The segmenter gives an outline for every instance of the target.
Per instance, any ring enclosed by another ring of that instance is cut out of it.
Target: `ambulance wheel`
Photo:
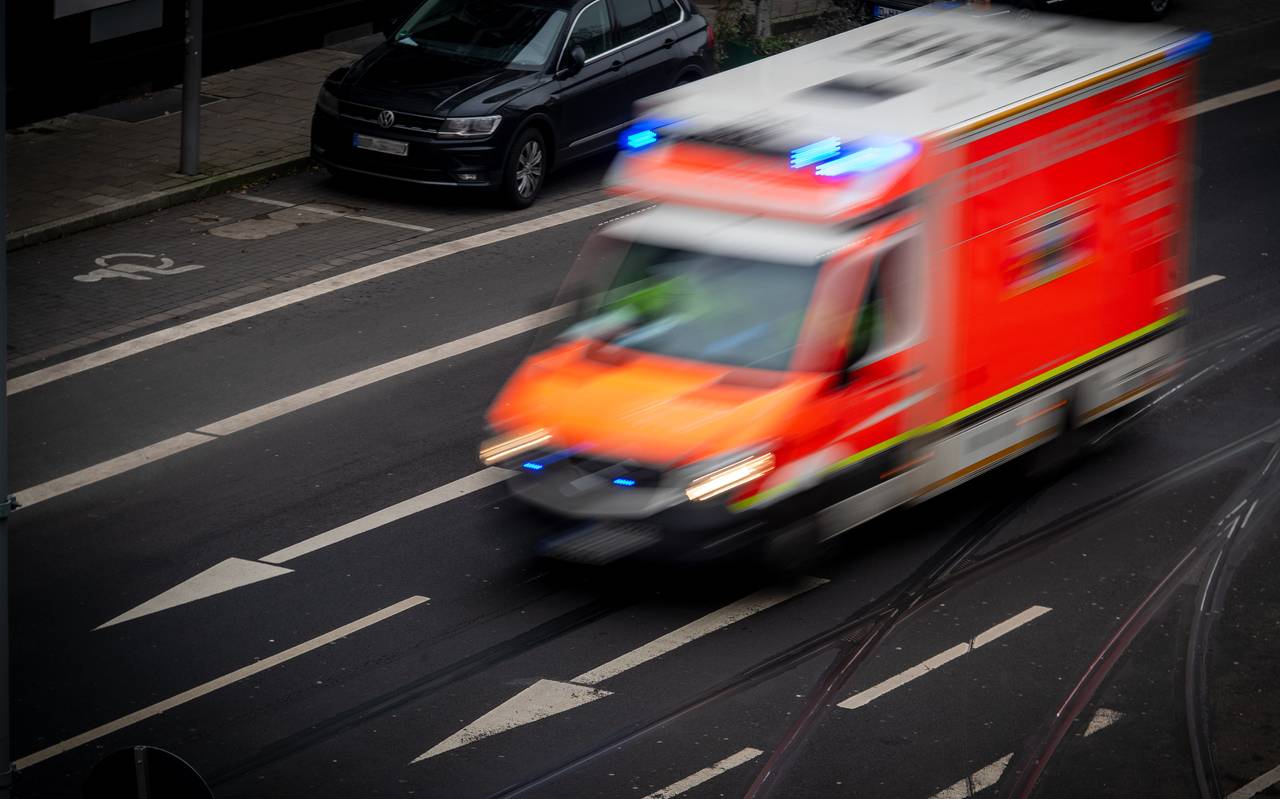
[[[756,553],[756,562],[768,573],[781,576],[789,576],[798,574],[811,566],[816,558],[819,547],[819,539],[816,525],[812,519],[806,519],[794,523],[770,534],[758,545]]]
[[[550,164],[544,136],[534,127],[529,127],[519,134],[512,145],[502,177],[500,192],[505,203],[512,208],[526,208],[536,200],[542,188]]]

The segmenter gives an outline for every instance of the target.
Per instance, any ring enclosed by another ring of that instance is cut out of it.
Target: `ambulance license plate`
[[[398,156],[406,156],[408,153],[409,143],[391,140],[359,134],[353,134],[353,144],[355,148],[362,149]]]
[[[903,13],[903,10],[894,8],[889,8],[875,4],[872,7],[872,16],[876,19],[883,19]]]

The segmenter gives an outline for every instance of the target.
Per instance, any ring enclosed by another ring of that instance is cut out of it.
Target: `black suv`
[[[372,175],[429,185],[488,187],[499,190],[510,204],[523,208],[535,200],[551,167],[616,146],[618,132],[627,125],[634,100],[704,76],[713,70],[712,30],[689,0],[427,0],[380,45],[351,66],[332,73],[320,92],[312,122],[312,156],[339,176]]]

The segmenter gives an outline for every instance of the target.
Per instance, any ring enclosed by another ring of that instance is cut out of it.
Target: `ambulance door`
[[[861,296],[853,298],[858,310],[846,332],[845,367],[838,381],[836,406],[842,419],[834,444],[839,455],[832,465],[832,493],[837,500],[819,515],[819,529],[828,538],[876,516],[914,496],[922,471],[914,469],[918,460],[912,433],[921,423],[921,412],[930,393],[921,361],[925,329],[926,300],[919,226],[904,227],[882,240],[871,253],[866,280],[862,282]]]

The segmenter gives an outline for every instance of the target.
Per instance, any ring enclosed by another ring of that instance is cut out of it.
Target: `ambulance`
[[[792,557],[900,505],[925,500],[1153,392],[1179,369],[1188,238],[1194,65],[1208,37],[1159,26],[1119,26],[1054,15],[1017,18],[987,9],[929,7],[851,31],[642,100],[607,180],[613,191],[636,198],[638,210],[601,228],[588,243],[566,285],[567,319],[518,367],[488,412],[491,437],[479,449],[483,463],[512,470],[511,489],[522,500],[569,522],[541,544],[544,555],[597,563],[639,554],[708,559],[749,545],[775,557]]]

